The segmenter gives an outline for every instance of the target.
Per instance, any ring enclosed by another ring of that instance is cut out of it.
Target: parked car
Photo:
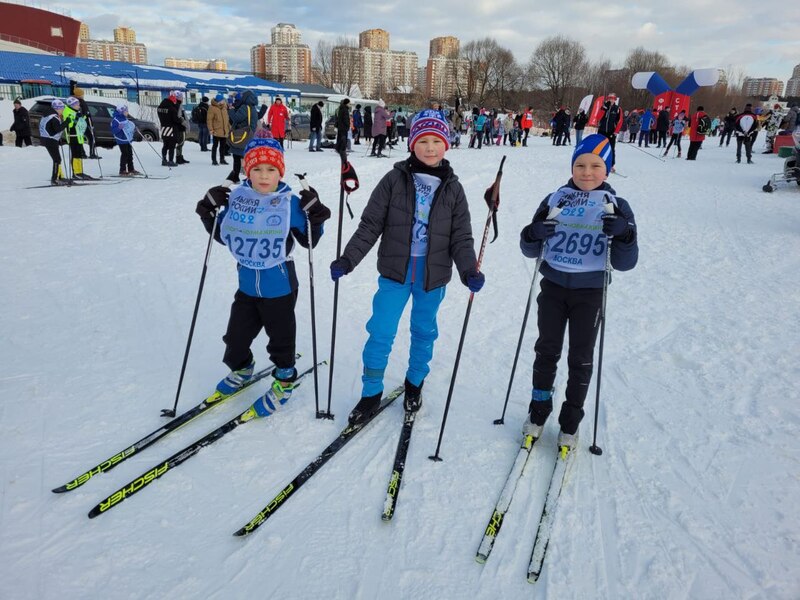
[[[308,139],[310,135],[310,117],[309,113],[296,113],[291,116],[292,129],[291,130],[291,139],[295,141],[300,140]]]
[[[337,136],[336,117],[332,115],[325,123],[325,127],[324,134],[326,139],[335,140]]]
[[[111,131],[111,123],[116,106],[110,103],[92,100],[86,102],[92,119],[96,142],[98,146],[111,148],[115,145],[114,137]],[[51,106],[54,97],[37,100],[29,111],[31,126],[32,139],[38,143],[39,137],[39,123],[42,118],[54,112]],[[145,140],[151,142],[159,140],[159,127],[154,123],[128,117],[136,125],[137,130],[134,135],[134,141],[140,141]]]

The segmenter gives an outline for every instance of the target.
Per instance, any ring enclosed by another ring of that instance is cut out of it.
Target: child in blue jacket
[[[134,169],[132,143],[135,130],[135,124],[128,119],[128,106],[124,104],[116,108],[111,124],[111,129],[112,133],[121,153],[119,176],[133,176],[142,174]]]
[[[232,371],[217,385],[217,397],[225,397],[237,391],[253,376],[255,362],[250,346],[263,327],[269,339],[267,351],[276,368],[273,385],[252,407],[261,418],[270,415],[290,399],[297,374],[295,367],[296,323],[294,311],[298,293],[298,282],[291,254],[295,241],[308,248],[307,213],[311,226],[311,244],[315,247],[323,231],[323,224],[330,216],[330,210],[322,204],[315,190],[304,190],[296,197],[289,186],[281,180],[285,172],[283,147],[274,139],[255,138],[246,145],[243,158],[246,181],[231,191],[225,187],[213,187],[198,204],[196,209],[209,233],[217,219],[216,241],[226,245],[237,262],[239,285],[234,297],[227,329],[223,338],[226,348],[223,361]]]
[[[541,292],[538,297],[538,338],[535,345],[532,397],[523,433],[538,438],[553,407],[552,397],[557,365],[561,356],[566,329],[569,325],[568,378],[565,400],[561,408],[559,446],[576,447],[578,427],[584,415],[583,406],[592,376],[594,349],[602,306],[608,238],[612,238],[610,262],[614,270],[625,271],[632,269],[638,261],[637,228],[631,208],[605,181],[612,166],[612,150],[607,137],[597,134],[586,136],[576,147],[572,159],[572,179],[542,201],[532,220],[521,232],[521,250],[527,258],[544,258],[541,267]],[[557,206],[560,210],[557,219],[549,219],[548,214]],[[606,213],[605,206],[610,201],[613,205],[613,213]]]

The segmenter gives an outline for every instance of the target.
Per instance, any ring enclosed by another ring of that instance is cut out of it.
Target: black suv
[[[93,125],[97,146],[112,148],[115,144],[113,133],[111,131],[111,124],[116,106],[110,103],[95,101],[86,101]],[[39,136],[39,123],[43,117],[54,113],[51,104],[54,98],[46,98],[37,101],[29,110],[32,138],[38,142]],[[134,134],[134,141],[158,141],[158,126],[152,122],[139,120],[129,116],[130,120],[136,125],[137,130]]]

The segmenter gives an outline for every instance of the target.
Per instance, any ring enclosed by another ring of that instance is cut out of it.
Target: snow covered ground
[[[533,586],[526,582],[526,569],[555,453],[555,418],[534,451],[492,555],[483,568],[473,560],[486,523],[515,455],[528,402],[536,319],[530,323],[504,427],[491,424],[499,418],[533,267],[518,250],[518,234],[543,196],[567,180],[571,149],[534,138],[529,148],[457,150],[448,154],[470,197],[476,241],[487,217],[482,192],[491,183],[503,152],[508,155],[501,193],[500,238],[485,251],[486,288],[476,295],[442,449],[443,463],[431,463],[468,297],[465,287],[451,283],[440,316],[440,336],[411,446],[395,521],[387,525],[380,518],[403,408],[392,406],[344,449],[255,534],[242,540],[231,536],[337,435],[360,390],[360,355],[377,276],[374,253],[341,282],[332,421],[315,420],[312,380],[305,382],[282,413],[240,428],[107,514],[89,521],[85,514],[98,500],[249,405],[264,386],[203,417],[70,494],[49,492],[162,424],[160,409],[172,406],[207,239],[193,208],[205,189],[222,181],[227,172],[187,143],[189,165],[167,171],[147,144],[134,146],[148,172],[171,178],[67,189],[24,189],[47,181],[50,163],[43,148],[0,148],[2,245],[0,304],[0,571],[4,598],[482,598],[791,599],[800,595],[800,406],[797,395],[800,307],[799,192],[794,183],[767,195],[760,188],[782,161],[758,154],[753,166],[734,164],[733,148],[720,149],[712,138],[695,162],[655,159],[625,144],[618,149],[620,176],[608,180],[636,211],[641,248],[638,268],[615,276],[609,293],[599,438],[603,457],[590,455],[594,394],[590,393],[579,456],[562,499],[542,579]],[[179,409],[199,402],[225,373],[222,337],[236,284],[233,258],[219,245],[214,246]],[[337,216],[339,159],[331,152],[310,154],[299,143],[287,152],[287,175],[304,171]],[[336,249],[334,220],[315,253],[317,314],[320,354],[328,353],[333,288],[326,271]],[[300,368],[311,364],[307,254],[298,247],[297,266],[302,288],[298,304]],[[362,185],[350,200],[357,215],[391,162],[351,155]],[[408,328],[404,319],[387,374],[387,387],[402,382],[408,350]],[[116,172],[118,151],[102,151],[104,174]],[[263,336],[253,346],[258,362],[266,364]],[[344,216],[345,240],[358,223]],[[322,370],[321,387],[325,399],[328,371]]]

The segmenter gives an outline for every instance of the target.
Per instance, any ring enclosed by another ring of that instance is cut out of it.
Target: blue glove
[[[467,273],[465,278],[467,287],[470,291],[474,293],[479,292],[482,288],[485,282],[485,278],[484,274],[478,271],[473,269]]]
[[[533,242],[537,241],[541,241],[551,237],[555,234],[558,221],[551,219],[545,219],[547,220],[533,221],[528,227],[527,236],[529,240]]]
[[[338,259],[333,261],[330,266],[331,277],[333,281],[336,281],[351,271],[352,267],[348,259],[342,257]]]
[[[607,214],[602,216],[603,226],[602,228],[603,232],[607,237],[611,237],[625,239],[630,236],[631,228],[626,218],[616,214]]]

